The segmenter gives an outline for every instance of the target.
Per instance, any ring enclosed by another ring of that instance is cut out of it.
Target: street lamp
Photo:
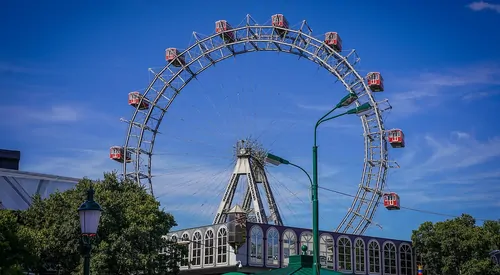
[[[346,107],[350,105],[358,99],[357,94],[350,93],[341,99],[339,103],[332,109],[317,121],[314,128],[313,162],[313,176],[312,180],[306,170],[299,166],[294,164],[287,160],[272,154],[268,153],[265,160],[269,163],[276,165],[284,164],[293,166],[303,171],[309,179],[311,183],[311,193],[313,208],[313,269],[313,275],[320,275],[319,247],[319,213],[318,190],[318,177],[317,164],[318,160],[317,151],[317,129],[320,124],[326,121],[328,121],[344,115],[353,114],[361,114],[373,108],[369,103],[362,104],[343,113],[329,117],[328,116],[337,109],[342,107]]]
[[[355,94],[350,94],[341,99],[341,100],[335,107],[317,121],[314,128],[313,162],[313,182],[311,190],[313,206],[313,275],[320,275],[319,246],[319,214],[318,191],[318,169],[317,165],[318,161],[317,150],[317,129],[320,124],[326,121],[328,121],[347,114],[359,114],[369,110],[373,107],[369,103],[365,103],[340,114],[334,116],[328,117],[332,112],[341,107],[347,107],[358,99]]]
[[[90,275],[90,262],[91,242],[91,238],[95,236],[97,232],[102,210],[99,204],[93,200],[94,191],[91,186],[87,193],[87,199],[78,209],[80,220],[82,237],[84,249],[83,248],[84,260],[84,275]]]

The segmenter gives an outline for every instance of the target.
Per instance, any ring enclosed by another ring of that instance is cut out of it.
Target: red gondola
[[[185,61],[184,56],[181,56],[179,51],[175,48],[167,48],[165,58],[168,63],[172,62],[173,65],[177,67],[180,67],[185,65]]]
[[[130,92],[128,96],[128,103],[129,105],[139,109],[140,110],[144,110],[149,108],[149,103],[145,100],[144,99],[141,103],[141,98],[144,96],[139,93],[140,92]]]
[[[220,34],[223,39],[227,42],[234,42],[235,40],[234,31],[231,31],[232,29],[231,25],[225,20],[220,20],[215,23],[216,28],[215,30],[217,34]]]
[[[388,131],[388,140],[392,147],[395,148],[404,148],[405,146],[405,139],[403,131],[399,129],[392,129]]]
[[[382,75],[378,72],[371,72],[367,74],[367,83],[372,92],[380,92],[384,91],[384,81]]]
[[[384,207],[389,210],[400,210],[400,199],[398,194],[394,192],[389,192],[391,193],[386,193],[383,195],[384,203]]]
[[[286,19],[283,14],[274,14],[276,15],[272,15],[272,26],[275,27],[275,31],[281,36],[284,36],[286,32],[286,29],[288,29],[289,25],[287,20]]]
[[[110,159],[123,163],[124,161],[127,162],[131,162],[131,156],[130,152],[127,151],[126,154],[124,148],[120,146],[114,146],[110,148]]]
[[[327,32],[325,35],[324,43],[326,44],[337,52],[341,52],[342,50],[342,41],[338,33],[336,32]]]

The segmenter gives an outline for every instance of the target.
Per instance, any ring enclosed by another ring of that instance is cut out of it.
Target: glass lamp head
[[[82,235],[95,235],[97,232],[97,230],[100,220],[102,209],[98,203],[94,201],[93,197],[94,193],[94,189],[90,188],[87,193],[87,200],[80,206],[78,210],[79,214],[81,227],[81,231]]]

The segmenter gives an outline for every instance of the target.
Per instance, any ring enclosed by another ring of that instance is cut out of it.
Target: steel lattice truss
[[[239,140],[235,146],[236,160],[236,164],[228,184],[224,193],[220,204],[212,224],[219,224],[227,222],[227,215],[232,207],[237,186],[241,175],[246,177],[246,190],[241,203],[242,209],[246,211],[249,218],[255,222],[265,224],[272,222],[276,225],[283,226],[281,215],[268,180],[265,169],[265,163],[264,159],[267,152],[255,140]],[[266,210],[262,202],[262,199],[258,188],[259,184],[263,187],[270,217],[266,215]]]
[[[336,77],[345,87],[347,91],[357,95],[356,107],[368,101],[374,108],[360,116],[364,133],[364,144],[365,150],[363,171],[358,191],[346,215],[337,228],[337,232],[357,234],[363,234],[371,224],[384,188],[388,168],[398,165],[388,160],[386,134],[381,113],[391,108],[387,100],[377,101],[361,75],[356,71],[355,66],[360,61],[354,49],[344,54],[335,51],[320,40],[313,37],[311,29],[304,20],[298,29],[287,29],[277,28],[270,25],[259,25],[247,14],[245,25],[236,27],[231,30],[234,34],[234,41],[224,40],[220,34],[204,36],[194,32],[195,43],[179,53],[179,57],[184,58],[186,64],[178,67],[171,62],[161,69],[156,71],[149,69],[152,74],[152,79],[140,100],[149,103],[149,108],[145,110],[136,108],[130,120],[123,120],[129,124],[124,148],[132,154],[132,162],[123,162],[123,175],[143,185],[147,185],[153,193],[151,166],[155,139],[165,113],[184,87],[199,74],[216,63],[239,54],[262,51],[270,51],[290,53],[318,64]],[[276,29],[284,31],[286,35],[277,35]]]

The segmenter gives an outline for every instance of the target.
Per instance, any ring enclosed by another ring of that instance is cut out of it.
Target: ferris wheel
[[[387,100],[376,101],[374,93],[384,92],[384,81],[380,72],[371,72],[365,77],[361,76],[356,69],[359,59],[355,50],[343,51],[340,35],[335,32],[327,32],[322,39],[315,38],[305,19],[296,30],[290,26],[283,14],[276,14],[271,17],[271,24],[260,25],[248,14],[242,26],[233,27],[225,20],[216,21],[214,34],[206,36],[193,32],[195,42],[186,49],[167,48],[165,52],[166,65],[158,71],[151,70],[153,78],[144,92],[131,92],[128,96],[128,102],[135,110],[128,122],[128,128],[124,145],[110,147],[110,158],[122,163],[124,176],[146,186],[153,192],[152,158],[156,137],[165,114],[185,86],[198,75],[216,63],[240,54],[261,51],[281,52],[292,54],[316,63],[338,79],[354,99],[350,104],[356,107],[368,103],[372,106],[370,110],[359,115],[362,126],[365,152],[363,168],[359,187],[350,207],[335,231],[343,233],[363,234],[373,223],[374,215],[382,197],[387,210],[399,210],[399,197],[395,192],[384,193],[388,168],[400,167],[395,162],[388,159],[388,143],[394,148],[401,148],[405,147],[404,134],[400,129],[385,130],[382,113],[392,108]]]

